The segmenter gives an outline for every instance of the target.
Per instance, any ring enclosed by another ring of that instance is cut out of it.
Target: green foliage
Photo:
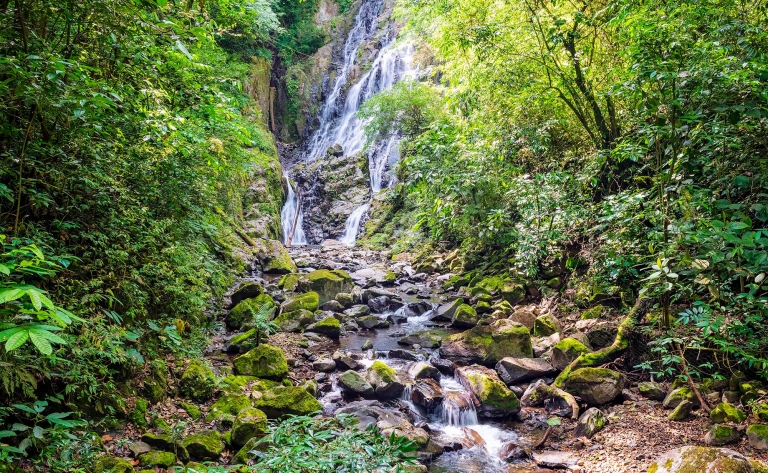
[[[434,89],[422,83],[404,79],[391,88],[380,93],[368,100],[362,105],[358,114],[360,118],[366,121],[365,130],[369,142],[376,142],[384,138],[400,132],[407,138],[412,138],[423,133],[430,124],[438,119],[440,112],[439,108],[440,103]]]

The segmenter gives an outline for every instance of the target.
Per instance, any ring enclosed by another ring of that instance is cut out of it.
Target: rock
[[[176,462],[176,456],[172,452],[154,451],[144,453],[139,456],[139,464],[142,466],[151,467],[168,468]]]
[[[532,339],[532,345],[535,358],[536,357],[543,357],[555,344],[559,343],[561,339],[559,333],[555,333],[547,337],[540,337]]]
[[[495,366],[500,360],[506,357],[533,357],[533,351],[529,332],[527,328],[515,322],[507,320],[499,320],[490,325],[477,326],[462,333],[450,336],[447,341],[440,349],[441,356],[450,359],[460,365],[479,364],[491,367]]]
[[[726,390],[722,392],[722,402],[734,403],[739,402],[741,395],[742,394],[738,391],[734,391]]]
[[[335,157],[339,157],[343,156],[344,152],[343,148],[342,147],[339,143],[334,143],[334,144],[329,147],[328,147],[326,152],[327,154]]]
[[[752,409],[753,415],[760,420],[768,422],[768,402],[762,402],[753,404]]]
[[[335,363],[337,369],[344,370],[356,370],[360,368],[360,364],[355,360],[349,356],[341,352],[336,351],[332,356]]]
[[[442,342],[442,338],[437,334],[431,331],[423,331],[419,332],[415,332],[405,336],[398,340],[397,344],[408,346],[419,345],[425,348],[437,348],[441,346]]]
[[[389,322],[381,319],[376,316],[372,315],[356,318],[357,323],[363,328],[369,330],[380,328],[385,328],[389,327]]]
[[[272,307],[275,307],[275,300],[268,294],[259,294],[257,297],[246,299],[240,302],[231,309],[226,321],[227,327],[231,330],[236,330],[248,325],[252,320],[254,315],[260,311],[264,305],[268,304]]]
[[[388,352],[388,358],[394,358],[412,361],[418,361],[418,356],[414,352],[406,350],[400,349],[393,349]]]
[[[350,308],[345,310],[343,313],[353,318],[364,316],[370,314],[370,308],[366,305],[355,305]]]
[[[746,374],[740,370],[734,370],[732,375],[729,379],[729,389],[732,391],[742,391],[741,386],[747,379]]]
[[[697,473],[701,472],[720,473],[754,473],[754,469],[748,459],[736,451],[725,449],[694,446],[685,446],[666,452],[654,461],[648,468],[648,473]]]
[[[287,361],[284,353],[280,348],[265,344],[262,344],[257,347],[242,355],[236,357],[233,361],[235,372],[241,375],[246,375],[255,376],[260,378],[277,379],[283,378],[289,372]]]
[[[525,308],[521,308],[514,311],[508,318],[513,321],[517,322],[525,326],[530,330],[534,329],[534,324],[537,317],[533,311],[529,309]],[[495,308],[499,305],[497,304],[494,308]]]
[[[254,402],[254,406],[262,411],[270,418],[279,418],[285,415],[308,415],[318,411],[322,410],[322,406],[306,389],[295,386],[277,386],[264,392],[260,398]]]
[[[324,372],[333,372],[336,368],[336,362],[331,359],[324,358],[316,361],[312,364],[313,368],[317,371]]]
[[[410,399],[417,405],[426,409],[431,409],[436,407],[443,402],[444,395],[438,382],[431,378],[419,379],[411,386],[410,395]]]
[[[282,303],[281,308],[282,313],[292,312],[300,310],[305,310],[313,312],[319,308],[319,295],[315,292],[308,292],[289,299]]]
[[[583,437],[591,438],[596,433],[603,429],[607,423],[607,420],[602,411],[594,407],[592,407],[583,412],[579,418],[574,433],[574,437]]]
[[[457,368],[456,364],[449,360],[436,357],[430,357],[429,362],[440,371],[443,375],[453,376],[456,368]]]
[[[373,387],[375,396],[380,399],[393,399],[399,397],[404,390],[404,386],[397,375],[394,369],[393,369],[380,360],[375,360],[369,370],[366,377],[367,382]]]
[[[329,316],[318,322],[310,325],[305,330],[323,334],[333,339],[338,339],[341,332],[341,328],[339,320],[331,316]]]
[[[561,332],[561,325],[558,319],[551,314],[543,314],[534,320],[533,335],[535,336],[542,337],[552,335],[552,334]]]
[[[584,401],[590,404],[599,405],[605,404],[614,400],[621,392],[624,387],[625,383],[624,379],[620,373],[609,369],[599,368],[581,368],[571,372],[568,376],[564,384],[564,389],[569,393],[580,396]]]
[[[731,404],[720,402],[710,413],[710,419],[716,423],[742,423],[746,418],[746,413]]]
[[[450,326],[456,328],[471,328],[477,325],[479,318],[475,309],[467,304],[461,304],[455,311]]]
[[[348,370],[341,375],[338,379],[338,384],[343,392],[354,396],[371,397],[374,393],[374,388],[366,380],[363,376],[352,370]]]
[[[663,401],[666,396],[666,391],[660,383],[652,382],[640,382],[638,385],[638,389],[641,394],[648,399],[659,401]]]
[[[234,421],[231,433],[231,444],[236,447],[241,447],[246,444],[248,440],[266,432],[267,430],[267,415],[262,411],[255,408],[246,408],[239,413]]]
[[[435,367],[423,362],[417,362],[408,368],[408,375],[415,380],[427,378],[431,378],[438,382],[440,381],[441,375],[440,371]]]
[[[552,365],[555,369],[561,371],[568,367],[572,361],[579,357],[581,354],[588,353],[589,349],[584,344],[573,338],[569,337],[561,340],[552,347],[551,359]]]
[[[338,293],[347,293],[354,288],[354,284],[350,275],[346,271],[340,270],[336,270],[318,269],[301,276],[298,282],[298,287],[299,291],[306,292],[312,291],[318,294],[320,305],[335,298]]]
[[[256,244],[255,255],[265,273],[283,274],[296,272],[297,268],[283,244],[276,240],[256,239]]]
[[[509,463],[513,462],[517,460],[522,460],[528,458],[530,455],[530,451],[523,447],[515,441],[510,441],[503,444],[500,450],[498,455],[500,459],[504,461]]]
[[[516,384],[535,379],[552,375],[555,371],[551,364],[545,359],[539,358],[523,358],[505,357],[496,364],[495,368],[501,379],[508,385]]]
[[[694,406],[691,402],[687,400],[682,400],[677,406],[668,416],[668,420],[673,421],[682,421],[686,419],[690,414]]]
[[[251,400],[247,395],[241,394],[228,394],[223,396],[210,406],[208,413],[205,418],[205,421],[209,423],[219,419],[227,419],[231,422],[240,411],[251,406]]]
[[[141,435],[142,442],[136,442],[164,451],[175,452],[181,462],[185,462],[189,460],[189,455],[186,449],[183,447],[181,442],[174,442],[168,434],[153,434],[148,432]]]
[[[596,319],[601,317],[604,311],[604,307],[602,305],[598,305],[586,310],[582,313],[581,318],[583,320]]]
[[[93,473],[134,473],[134,469],[130,461],[111,456],[100,456],[93,462],[92,469]]]
[[[464,299],[459,298],[451,302],[441,305],[435,310],[429,320],[438,321],[444,321],[451,322],[456,311],[460,306],[464,304]]]
[[[389,309],[390,301],[387,296],[381,296],[373,298],[368,300],[367,304],[370,308],[373,313],[383,313]]]
[[[369,350],[373,349],[373,344],[371,340],[369,339],[370,340],[366,340],[361,347],[362,350]]]
[[[669,409],[677,407],[683,400],[687,400],[693,403],[697,407],[699,406],[699,402],[694,393],[687,387],[680,387],[669,392],[663,402],[663,407]]]
[[[516,396],[501,380],[495,371],[480,365],[474,365],[457,368],[455,375],[459,382],[474,394],[480,402],[480,407],[477,415],[488,418],[500,418],[507,417],[520,411],[520,403]]]
[[[537,465],[548,468],[570,470],[578,465],[578,459],[573,453],[558,451],[546,451],[539,453],[534,453],[532,456]]]
[[[273,322],[284,332],[300,332],[308,326],[314,321],[314,313],[308,310],[300,309],[295,311],[281,313]]]
[[[518,304],[524,300],[526,296],[525,286],[521,283],[508,281],[504,283],[500,290],[500,294],[503,300],[507,302],[513,306]]]
[[[142,454],[151,451],[152,447],[148,444],[142,441],[138,441],[134,442],[131,442],[128,447],[134,457],[138,457]]]
[[[714,425],[707,433],[704,438],[704,443],[709,446],[721,446],[731,444],[738,442],[742,434],[736,427],[727,425]]]
[[[239,285],[230,298],[230,307],[234,307],[240,302],[244,300],[254,298],[264,293],[264,289],[262,285],[257,282],[249,281],[245,281]]]
[[[386,439],[393,433],[414,442],[417,446],[422,447],[426,445],[429,441],[429,434],[423,429],[412,425],[408,420],[403,413],[397,411],[387,410],[378,415],[376,426],[381,429],[381,433]]]
[[[283,275],[278,283],[278,287],[282,289],[287,292],[291,292],[295,291],[298,286],[298,282],[301,276],[300,274],[296,273],[292,273]]]
[[[254,457],[255,454],[251,453],[253,451],[263,447],[257,445],[258,437],[255,437],[246,442],[246,444],[234,455],[232,463],[234,465],[243,465],[247,464],[250,459]],[[201,468],[195,471],[202,472],[206,471],[204,466]],[[191,468],[189,463],[186,468]]]
[[[339,302],[335,300],[330,300],[323,303],[319,308],[324,311],[343,312],[345,307]]]
[[[197,360],[192,360],[183,374],[179,383],[179,388],[182,395],[189,399],[200,402],[206,402],[212,398],[215,391],[215,376],[211,369],[201,361]]]
[[[747,428],[746,432],[748,440],[751,446],[756,449],[761,450],[768,450],[768,425],[760,424],[752,424]]]

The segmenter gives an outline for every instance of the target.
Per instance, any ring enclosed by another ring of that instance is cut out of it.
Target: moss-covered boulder
[[[441,335],[435,331],[426,330],[428,331],[421,331],[412,333],[401,338],[396,342],[400,345],[407,346],[420,345],[421,347],[433,349],[441,346],[443,340]]]
[[[156,434],[147,432],[141,435],[141,441],[154,449],[170,452],[175,452],[180,461],[185,462],[189,460],[189,456],[187,450],[182,446],[181,442],[176,442],[167,434]]]
[[[509,279],[501,276],[489,276],[477,281],[473,287],[482,289],[488,293],[495,296],[500,294],[505,284],[509,283],[511,281]]]
[[[278,287],[282,289],[287,292],[294,292],[298,286],[299,278],[300,280],[301,275],[297,273],[291,273],[283,276],[278,283]]]
[[[721,402],[710,412],[710,419],[716,423],[742,423],[746,418],[746,413],[740,409],[729,403]]]
[[[200,402],[205,402],[209,400],[213,397],[216,387],[216,378],[212,370],[206,364],[199,360],[192,360],[180,379],[179,386],[181,394],[188,399]]]
[[[256,239],[257,246],[255,250],[255,255],[265,273],[282,274],[297,272],[297,268],[292,260],[287,250],[282,243],[276,240]]]
[[[246,408],[238,414],[234,422],[231,433],[231,441],[232,445],[239,448],[243,446],[252,438],[265,433],[267,429],[267,417],[264,412],[256,408]]]
[[[608,422],[602,411],[594,407],[592,407],[583,412],[577,421],[577,425],[573,435],[576,437],[585,437],[590,438],[605,427]]]
[[[301,294],[287,300],[280,306],[283,313],[288,312],[292,312],[300,310],[306,310],[312,312],[318,309],[320,303],[319,300],[319,296],[317,292],[306,292],[308,293]]]
[[[187,437],[183,440],[182,444],[192,458],[203,460],[216,460],[225,448],[224,442],[219,432],[214,430],[205,430]]]
[[[533,329],[533,335],[539,337],[545,337],[561,331],[561,325],[558,319],[551,314],[544,314],[536,318]]]
[[[235,370],[238,374],[254,376],[259,378],[276,379],[282,378],[288,374],[288,364],[284,353],[280,348],[265,344],[262,344],[246,353],[235,358],[233,362]]]
[[[449,302],[441,305],[436,308],[429,320],[438,321],[444,321],[451,322],[458,308],[464,305],[464,298],[459,298]]]
[[[189,416],[193,420],[198,420],[202,417],[202,413],[199,407],[194,404],[186,402],[180,402],[179,405]]]
[[[768,402],[762,402],[758,403],[753,403],[752,409],[753,415],[757,418],[762,421],[768,422]]]
[[[768,425],[760,424],[752,424],[747,428],[746,432],[748,440],[750,444],[754,448],[760,450],[768,450]]]
[[[450,336],[440,349],[441,356],[449,359],[460,365],[481,364],[485,366],[493,367],[502,359],[506,357],[533,357],[533,350],[530,337],[530,333],[526,327],[513,321],[504,319],[497,321],[490,325],[479,325],[462,333]]]
[[[242,327],[247,327],[252,320],[254,315],[260,311],[264,305],[268,304],[272,307],[275,307],[275,300],[268,294],[261,294],[253,298],[246,299],[240,302],[231,309],[226,321],[227,327],[232,330],[236,330]]]
[[[561,340],[552,347],[551,357],[550,360],[554,368],[563,371],[570,363],[581,355],[590,351],[584,344],[577,340],[569,337]]]
[[[257,282],[251,281],[245,281],[235,290],[230,299],[231,300],[230,305],[233,307],[243,300],[254,298],[264,293],[264,289],[262,285]]]
[[[380,399],[393,399],[399,397],[404,390],[404,386],[394,369],[390,367],[385,363],[379,360],[375,360],[369,370],[366,376],[366,380],[373,388],[374,392],[374,396]]]
[[[335,295],[335,300],[345,308],[347,308],[351,307],[354,303],[354,301],[351,293],[339,293]]]
[[[322,405],[307,391],[303,388],[294,386],[279,386],[268,390],[263,393],[262,397],[254,402],[254,407],[260,409],[270,418],[279,418],[285,415],[307,415],[322,410]]]
[[[662,385],[656,382],[648,381],[650,382],[642,382],[638,383],[638,389],[641,394],[648,399],[659,401],[663,401],[666,396],[666,391]]]
[[[254,437],[249,440],[246,443],[233,457],[232,462],[233,465],[243,465],[247,464],[251,460],[256,456],[251,451],[259,450],[259,448],[264,448],[263,444],[261,445],[256,445],[260,438]]]
[[[354,284],[350,275],[346,271],[340,270],[335,270],[319,269],[304,275],[299,279],[298,285],[298,289],[303,292],[313,291],[319,295],[319,303],[321,304],[334,299],[338,293],[348,293],[354,288]]]
[[[704,472],[715,473],[754,473],[754,469],[748,458],[735,451],[727,449],[692,446],[685,446],[666,452],[654,461],[648,468],[648,473],[700,473]]]
[[[435,367],[427,363],[423,362],[417,362],[408,368],[408,375],[415,380],[422,379],[430,378],[435,380],[435,381],[439,382],[441,378],[441,374],[439,370]]]
[[[455,310],[450,326],[456,328],[471,328],[477,325],[479,318],[477,311],[471,306],[467,304],[462,304]]]
[[[130,462],[121,458],[110,456],[101,456],[95,460],[92,466],[92,471],[95,473],[134,473],[134,468]]]
[[[684,400],[677,405],[668,416],[668,420],[673,421],[679,422],[685,420],[690,414],[694,406],[689,400]]]
[[[595,319],[600,318],[604,312],[604,308],[601,304],[593,307],[582,312],[581,317],[582,320]]]
[[[338,385],[345,394],[352,396],[372,397],[374,393],[374,388],[362,375],[352,370],[348,370],[340,375],[338,379]]]
[[[176,458],[173,452],[157,451],[150,451],[139,456],[139,463],[141,466],[152,467],[167,468],[176,463]]]
[[[526,292],[525,285],[521,283],[517,282],[510,281],[505,283],[502,287],[500,291],[500,295],[503,300],[514,306],[518,304],[524,300],[526,296]]]
[[[586,402],[590,404],[599,405],[605,404],[614,400],[621,392],[625,385],[624,379],[620,373],[609,369],[601,368],[580,368],[571,372],[566,379],[563,386],[566,391],[572,394],[579,396]]]
[[[711,446],[722,446],[737,443],[741,437],[741,432],[734,426],[719,424],[712,427],[706,434],[704,438],[704,444]]]
[[[481,404],[478,413],[481,417],[492,418],[503,418],[508,417],[520,411],[520,403],[516,396],[498,376],[494,370],[478,365],[456,368],[455,375],[457,380],[475,395]]]
[[[210,406],[209,410],[205,418],[205,422],[212,422],[219,419],[227,419],[231,422],[238,413],[244,409],[251,407],[251,400],[246,394],[229,394],[223,396]]]
[[[143,385],[142,392],[148,401],[154,404],[161,402],[168,396],[169,388],[168,369],[165,363],[161,360],[153,360],[149,365],[149,375],[143,381]]]
[[[314,312],[307,310],[302,309],[294,311],[281,313],[273,322],[284,332],[302,332],[305,328],[313,323],[314,319]]]
[[[688,400],[694,404],[694,406],[698,406],[699,402],[694,392],[689,387],[680,387],[670,391],[665,398],[663,402],[663,407],[669,409],[675,408],[678,404],[684,400]]]
[[[330,316],[318,322],[310,325],[305,330],[322,334],[334,339],[338,339],[341,333],[341,326],[339,320],[334,317]]]
[[[143,429],[147,427],[147,421],[146,416],[149,405],[148,401],[142,398],[136,398],[134,402],[134,406],[129,412],[128,419],[137,427]]]

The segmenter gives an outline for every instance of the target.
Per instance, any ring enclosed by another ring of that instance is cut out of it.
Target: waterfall
[[[435,414],[444,425],[454,427],[462,427],[478,424],[478,418],[476,408],[471,394],[457,381],[453,378],[443,376],[440,382],[444,395],[441,405],[437,407]]]
[[[339,241],[352,247],[355,243],[361,219],[368,210],[370,204],[366,203],[355,209],[346,221],[344,233],[340,238]]]
[[[284,244],[288,245],[288,240],[295,221],[295,230],[291,241],[291,245],[307,245],[308,243],[303,228],[303,218],[299,202],[297,196],[294,191],[287,173],[283,175],[287,186],[287,195],[286,202],[281,211],[281,220],[283,232],[283,240]]]

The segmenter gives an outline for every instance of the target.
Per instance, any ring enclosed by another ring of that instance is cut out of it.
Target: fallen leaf
[[[113,440],[113,437],[107,434],[102,436],[101,439],[104,442],[108,442]]]

